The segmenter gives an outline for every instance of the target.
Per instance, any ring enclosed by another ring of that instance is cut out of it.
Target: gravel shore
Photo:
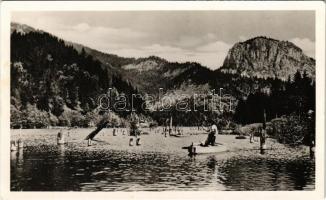
[[[187,154],[187,150],[182,149],[183,146],[189,146],[192,142],[197,143],[205,140],[207,136],[205,132],[192,128],[185,128],[184,137],[175,137],[169,136],[165,137],[162,133],[161,129],[154,130],[144,129],[143,131],[149,133],[146,135],[141,135],[141,146],[129,146],[129,139],[133,137],[127,135],[127,130],[123,132],[121,128],[117,133],[117,136],[113,136],[112,128],[103,129],[94,139],[89,147],[85,138],[94,128],[78,128],[76,129],[63,129],[66,144],[65,147],[71,150],[86,151],[112,150],[133,152],[138,153],[157,153],[180,154]],[[216,139],[218,143],[222,143],[227,146],[228,151],[220,154],[219,158],[224,158],[237,155],[253,157],[266,157],[278,159],[295,159],[299,157],[309,157],[309,148],[306,146],[300,146],[295,148],[286,146],[275,141],[274,139],[268,138],[266,142],[267,149],[264,155],[260,154],[259,145],[259,138],[256,138],[256,142],[252,143],[249,142],[249,137],[246,139],[236,139],[234,135],[218,135]],[[20,138],[24,141],[24,146],[29,146],[38,147],[46,145],[56,145],[56,137],[60,129],[13,129],[11,132],[11,140],[16,140]]]

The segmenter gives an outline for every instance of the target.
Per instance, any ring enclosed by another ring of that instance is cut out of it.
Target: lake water
[[[152,152],[134,152],[111,150],[83,151],[66,146],[62,147],[54,145],[38,145],[37,147],[31,146],[26,147],[23,151],[11,153],[11,191],[18,191],[168,191],[172,190],[185,191],[213,190],[314,190],[315,172],[314,162],[307,159],[281,160],[266,158],[257,158],[243,157],[239,155],[220,159],[218,155],[213,155],[190,157],[185,154],[175,154]]]

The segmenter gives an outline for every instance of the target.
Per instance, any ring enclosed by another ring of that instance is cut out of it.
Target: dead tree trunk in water
[[[308,113],[308,128],[309,126],[308,135],[309,146],[310,158],[313,159],[315,158],[315,117],[314,112],[313,110],[309,110]]]
[[[110,122],[106,121],[101,123],[100,123],[95,130],[88,135],[85,139],[86,140],[90,139],[93,140],[93,139],[102,129],[106,127],[106,125]]]
[[[170,116],[169,125],[169,136],[171,136],[172,132],[173,128],[172,130],[173,126],[173,120],[172,116]]]
[[[266,113],[264,109],[263,114],[263,124],[260,135],[260,148],[261,154],[264,154],[265,152],[266,146],[265,141],[266,143]]]

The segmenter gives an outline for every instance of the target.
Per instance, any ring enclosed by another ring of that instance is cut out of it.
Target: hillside
[[[117,94],[122,93],[130,97],[133,94],[137,92],[130,84],[122,80],[120,76],[115,74],[90,55],[88,55],[84,52],[79,53],[71,46],[67,46],[64,41],[50,34],[38,31],[22,32],[13,31],[11,35],[11,95],[12,117],[24,125],[33,124],[36,126],[41,126],[50,122],[57,125],[79,125],[86,126],[99,112],[92,113],[98,108],[98,97],[103,94],[106,94],[111,87]],[[138,109],[142,101],[139,101],[133,106]],[[121,117],[126,116],[127,113],[121,112]],[[83,123],[76,122],[84,119]],[[85,120],[88,113],[89,120]],[[29,123],[27,119],[33,120]]]
[[[37,30],[29,26],[24,24],[21,24],[13,22],[11,24],[11,33],[16,32],[22,34],[26,34],[32,32],[42,32],[41,30]]]

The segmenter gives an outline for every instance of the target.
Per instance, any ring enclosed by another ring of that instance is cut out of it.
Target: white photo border
[[[325,184],[324,174],[325,168],[325,69],[325,3],[321,1],[222,1],[113,1],[11,1],[1,2],[1,39],[0,44],[1,46],[0,91],[0,131],[0,198],[7,200],[8,199],[74,199],[80,200],[93,198],[98,199],[105,199],[109,198],[118,199],[217,199],[219,200],[232,198],[244,200],[249,199],[320,199],[324,198]],[[124,11],[149,10],[153,11],[174,10],[182,11],[183,10],[220,10],[273,11],[287,10],[310,11],[315,11],[316,57],[316,98],[316,131],[316,169],[315,190],[311,191],[243,191],[189,192],[11,192],[10,189],[10,77],[10,29],[11,13],[15,11],[117,11],[115,10]]]

